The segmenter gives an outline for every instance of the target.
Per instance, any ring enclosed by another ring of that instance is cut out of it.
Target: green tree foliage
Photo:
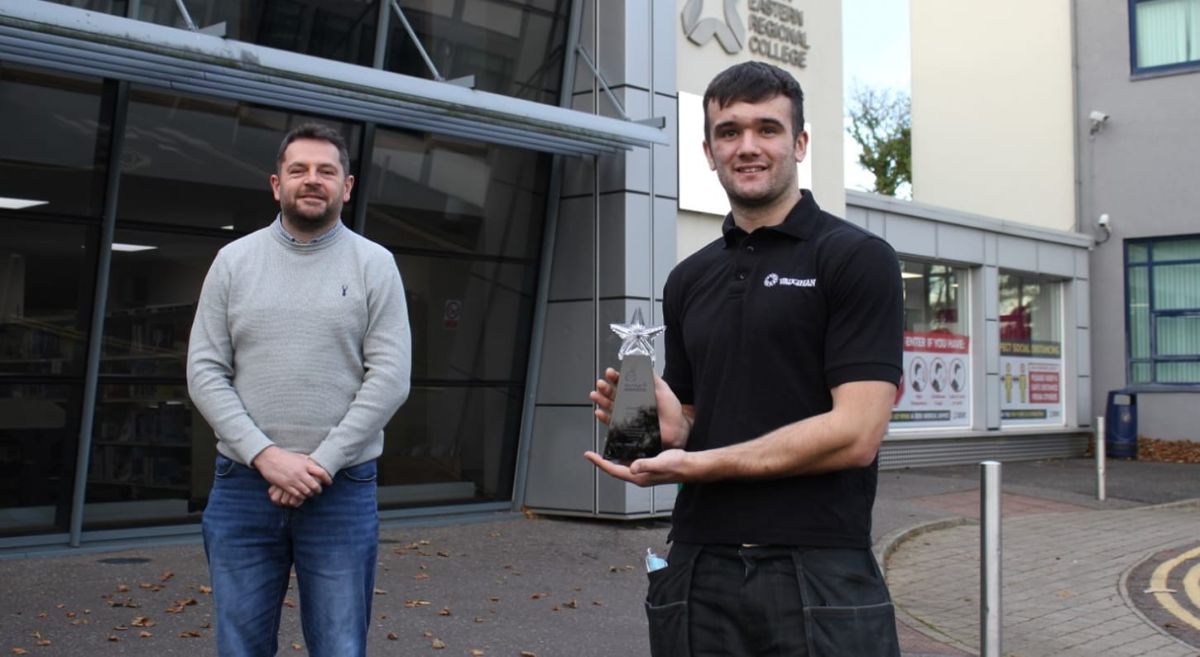
[[[847,131],[862,149],[858,162],[875,176],[874,192],[895,197],[898,188],[905,183],[911,184],[911,102],[907,93],[897,91],[859,86],[854,86],[847,108],[849,123]]]

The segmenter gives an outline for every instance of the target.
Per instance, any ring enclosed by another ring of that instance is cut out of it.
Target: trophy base
[[[663,451],[657,413],[655,408],[641,408],[635,417],[626,421],[617,423],[610,427],[607,433],[603,454],[605,459],[621,463],[629,463],[637,459],[654,457]]]

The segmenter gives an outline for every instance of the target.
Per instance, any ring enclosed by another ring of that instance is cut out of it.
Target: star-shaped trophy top
[[[639,308],[634,311],[633,317],[628,324],[620,324],[616,323],[610,324],[611,330],[624,340],[618,353],[618,358],[622,360],[627,355],[633,354],[649,356],[654,361],[654,349],[650,340],[665,330],[665,326],[649,327],[644,325],[641,309]]]

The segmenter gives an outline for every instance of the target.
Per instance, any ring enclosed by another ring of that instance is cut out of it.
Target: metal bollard
[[[1099,415],[1096,419],[1095,455],[1097,472],[1097,499],[1100,501],[1106,501],[1106,455],[1105,432],[1105,418]]]
[[[1001,555],[1001,463],[994,461],[980,462],[981,470],[981,600],[980,657],[1001,657],[1001,618]]]

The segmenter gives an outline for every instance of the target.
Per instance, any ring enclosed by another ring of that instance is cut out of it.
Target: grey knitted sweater
[[[403,285],[393,256],[382,247],[343,227],[314,245],[290,242],[274,224],[224,246],[216,257],[204,282],[189,342],[187,370],[190,398],[217,434],[219,452],[247,466],[264,449],[273,444],[290,451],[307,454],[333,475],[343,468],[377,458],[382,452],[384,426],[410,393],[411,337]]]

